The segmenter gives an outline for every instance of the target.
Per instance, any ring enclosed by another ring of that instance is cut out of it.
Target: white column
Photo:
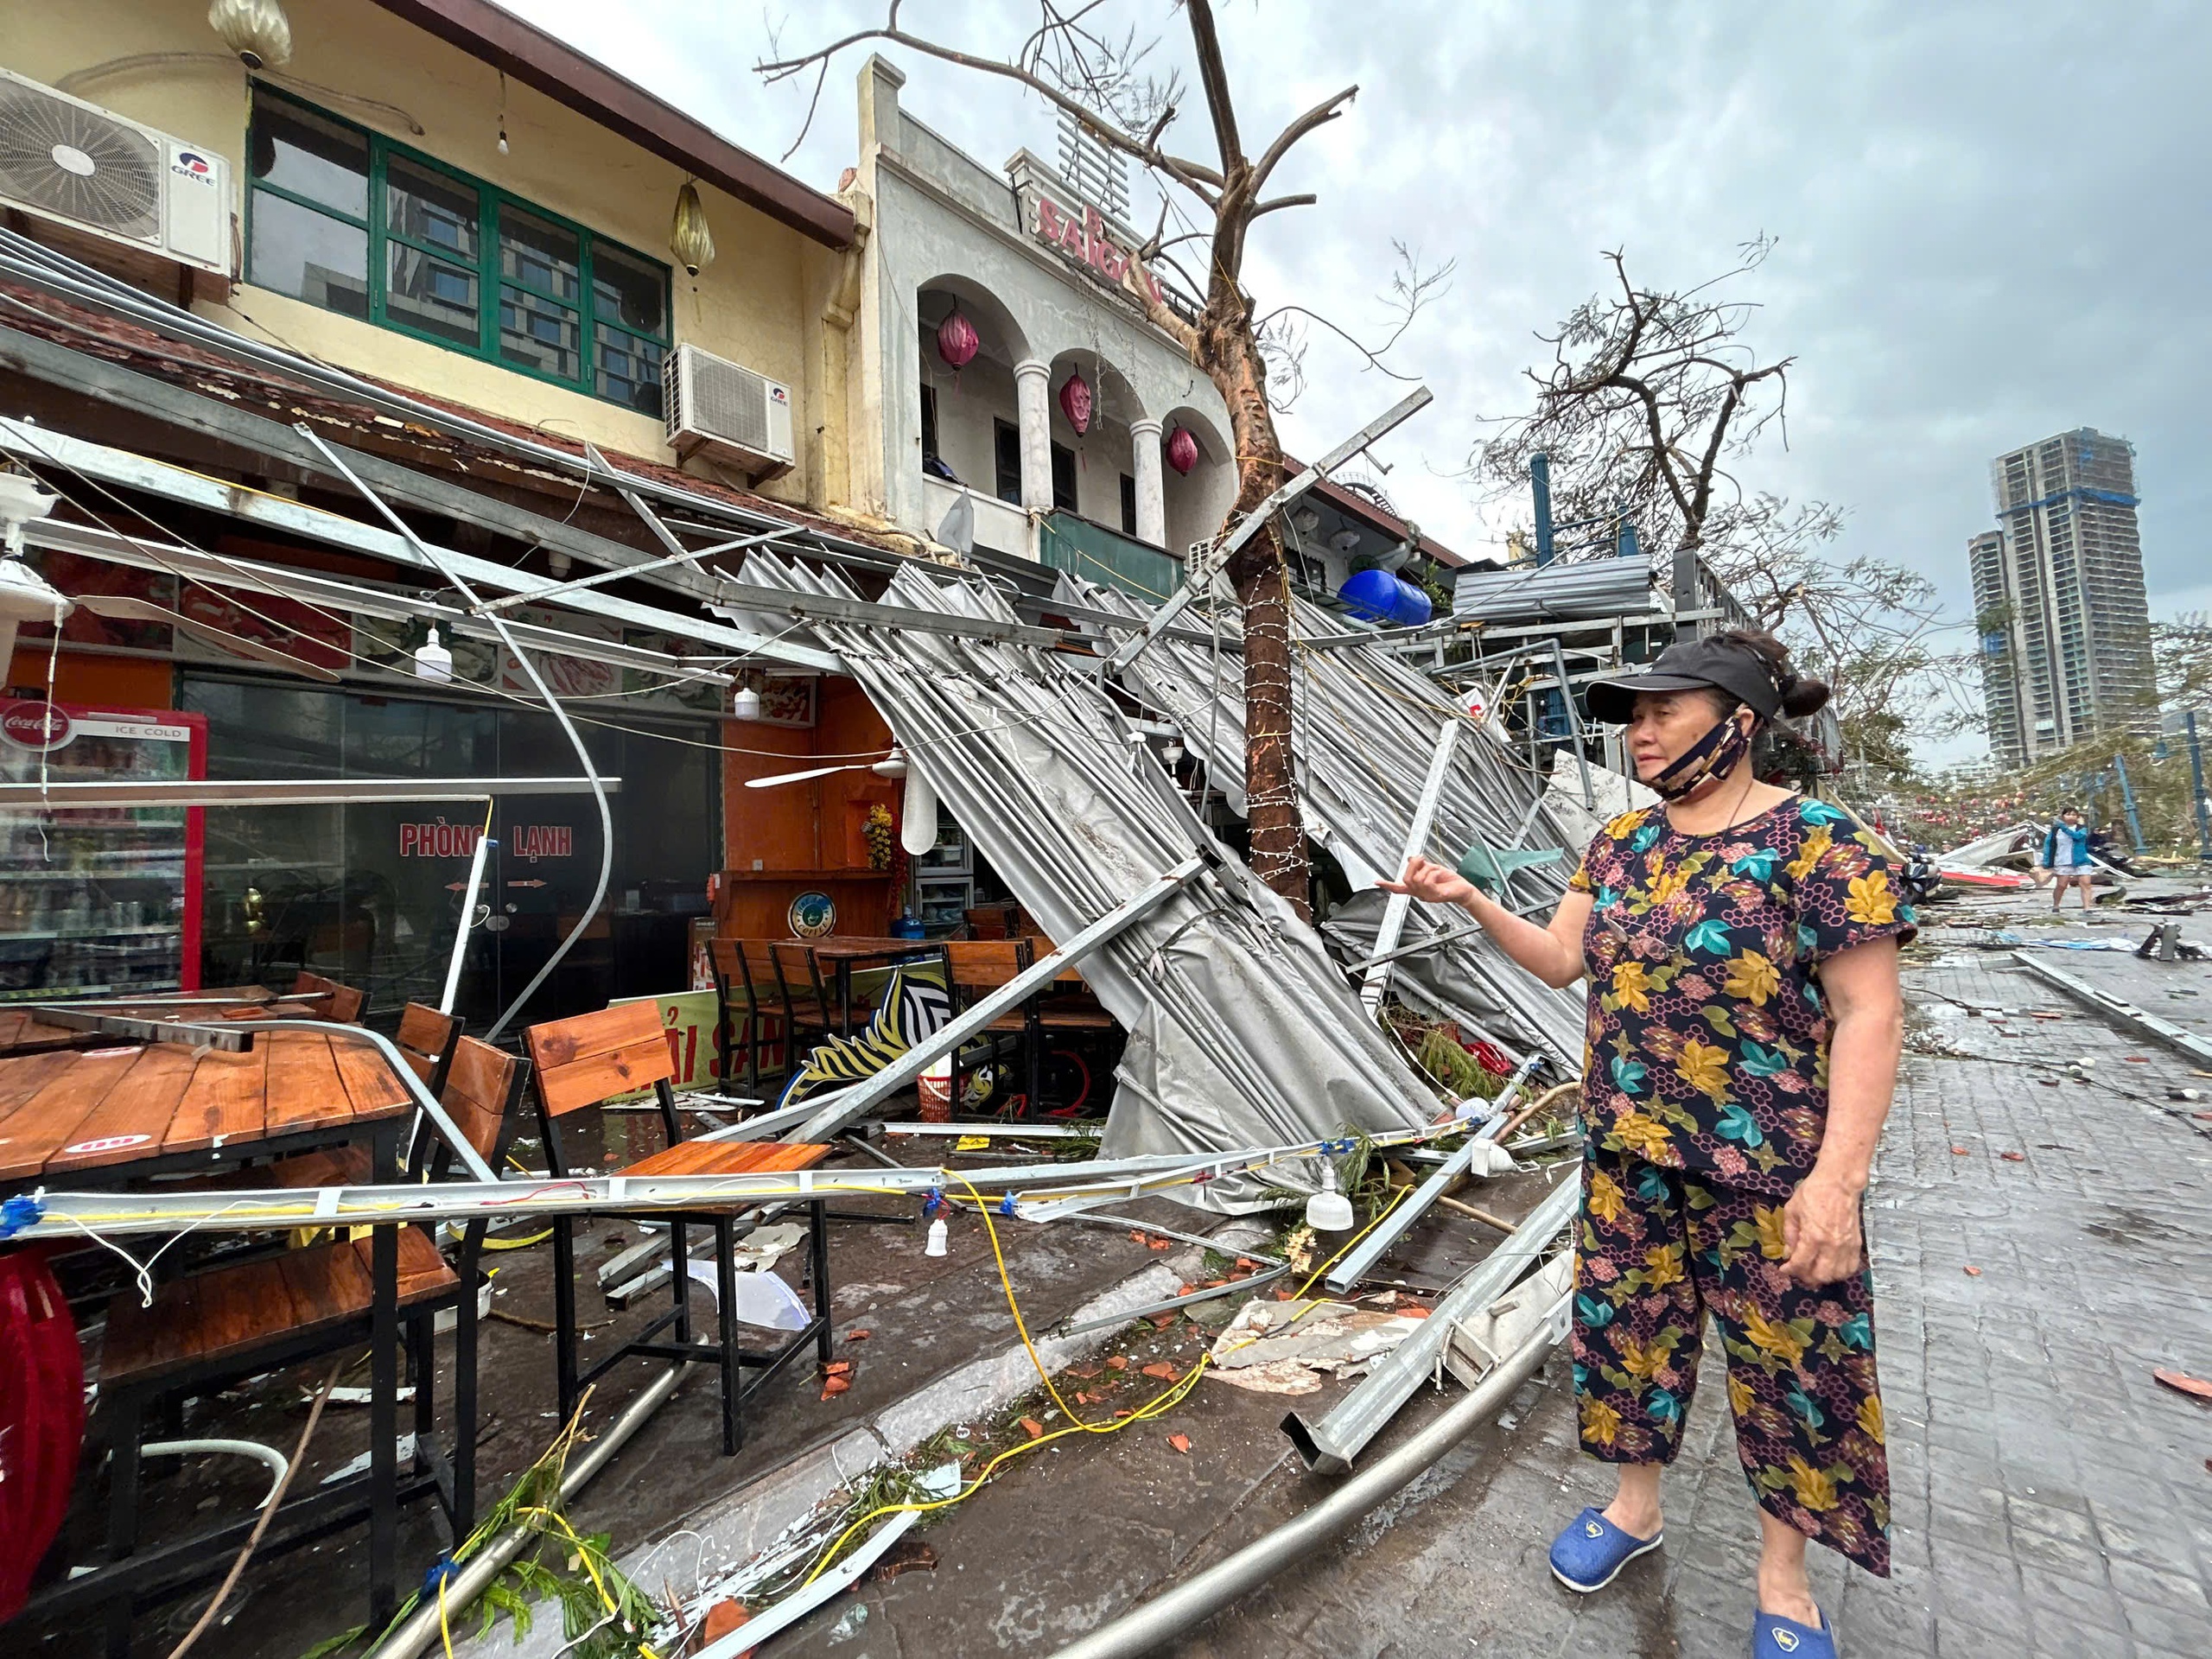
[[[1135,484],[1136,537],[1153,546],[1165,546],[1166,536],[1163,466],[1161,439],[1163,423],[1160,419],[1146,418],[1131,423],[1133,476]]]
[[[1053,504],[1050,444],[1049,363],[1032,359],[1014,365],[1017,385],[1017,410],[1020,442],[1021,505],[1027,509],[1042,512],[1052,511]]]

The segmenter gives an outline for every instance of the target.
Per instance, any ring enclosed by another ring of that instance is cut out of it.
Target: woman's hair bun
[[[1783,715],[1801,719],[1818,711],[1831,700],[1830,688],[1819,679],[1798,674],[1789,666],[1789,649],[1769,632],[1748,628],[1726,631],[1718,637],[1751,652],[1762,662],[1774,679]]]
[[[1822,680],[1785,671],[1777,684],[1783,713],[1792,719],[1809,716],[1827,704],[1831,696],[1830,689]]]

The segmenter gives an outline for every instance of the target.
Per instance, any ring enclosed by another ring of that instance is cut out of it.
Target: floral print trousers
[[[1871,1281],[1866,1270],[1832,1285],[1808,1290],[1783,1274],[1783,1200],[1717,1184],[1704,1176],[1594,1149],[1586,1157],[1577,1238],[1573,1357],[1581,1445],[1592,1457],[1619,1464],[1671,1463],[1695,1388],[1707,1313],[1715,1318],[1727,1359],[1726,1391],[1741,1460],[1755,1497],[1766,1510],[1879,1576],[1889,1576],[1889,1491],[1883,1417],[1877,1386]]]

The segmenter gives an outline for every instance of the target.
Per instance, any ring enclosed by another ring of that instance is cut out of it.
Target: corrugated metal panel
[[[1330,851],[1359,889],[1396,870],[1442,723],[1466,717],[1442,690],[1383,646],[1346,642],[1306,649],[1295,642],[1343,633],[1343,620],[1302,600],[1294,601],[1294,742],[1302,810],[1308,834]],[[1560,898],[1575,865],[1573,837],[1555,822],[1541,798],[1549,781],[1485,728],[1465,733],[1437,807],[1427,855],[1454,865],[1476,838],[1492,849],[1569,849],[1562,863],[1516,873],[1510,899],[1541,914]],[[1217,665],[1209,645],[1185,632],[1154,640],[1120,677],[1131,695],[1177,723],[1186,747],[1205,763],[1208,780],[1240,812],[1243,810],[1244,706],[1240,636],[1233,609],[1223,611],[1224,648]],[[1570,1069],[1579,1063],[1586,1015],[1580,996],[1546,986],[1509,961],[1484,936],[1442,948],[1437,974],[1400,973],[1399,992],[1415,1001],[1423,983],[1452,985],[1433,1009],[1518,1055],[1543,1047]],[[1068,578],[1065,593],[1074,603],[1141,619],[1146,607],[1125,595]],[[1408,920],[1408,944],[1440,925],[1434,911],[1419,906]],[[1210,626],[1186,617],[1186,629]]]
[[[1497,572],[1461,571],[1454,588],[1453,613],[1459,618],[1497,622],[1532,620],[1582,620],[1644,613],[1653,607],[1653,583],[1649,565],[1641,558],[1606,558]]]
[[[1371,1132],[1420,1126],[1438,1103],[1360,1003],[1315,934],[1207,833],[1126,720],[1089,658],[1024,644],[825,621],[815,631],[836,646],[902,746],[995,870],[1051,938],[1065,941],[1200,849],[1219,861],[1215,869],[1083,961],[1083,977],[1129,1033],[1101,1155],[1228,1150],[1252,1145],[1294,1144],[1353,1128]],[[940,582],[911,568],[893,578],[885,601],[963,617],[1014,620],[1002,594],[981,581]],[[842,577],[755,555],[744,566],[746,582],[799,592],[851,596]],[[1193,1190],[1190,1200],[1217,1210],[1267,1200],[1241,1178]],[[1122,607],[1134,602],[1108,588],[1092,588]]]

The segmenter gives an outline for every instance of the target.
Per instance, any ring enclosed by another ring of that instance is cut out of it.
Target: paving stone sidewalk
[[[1896,1512],[1895,1575],[1884,1584],[1815,1549],[1815,1585],[1848,1653],[1861,1655],[2176,1656],[2212,1653],[2212,1408],[2156,1384],[2154,1368],[2212,1376],[2212,1137],[2167,1089],[2209,1085],[2172,1053],[2124,1035],[1995,956],[1955,952],[1909,975],[1915,1034],[1869,1204]],[[1602,1472],[1576,1456],[1566,1389],[1546,1387],[1492,1476],[1446,1486],[1396,1526],[1365,1535],[1205,1630],[1184,1650],[1194,1654],[1741,1654],[1745,1644],[1757,1523],[1716,1388],[1701,1393],[1669,1493],[1669,1547],[1599,1598],[1575,1599],[1548,1581],[1542,1554],[1560,1519],[1609,1491]],[[2140,977],[2159,966],[2082,953],[2062,965],[2148,1001]],[[2166,968],[2176,986],[2212,988],[2212,970]],[[2067,1076],[2067,1062],[2094,1059],[2087,1084]],[[1999,1025],[1969,1013],[1972,1007],[2016,1011]]]

